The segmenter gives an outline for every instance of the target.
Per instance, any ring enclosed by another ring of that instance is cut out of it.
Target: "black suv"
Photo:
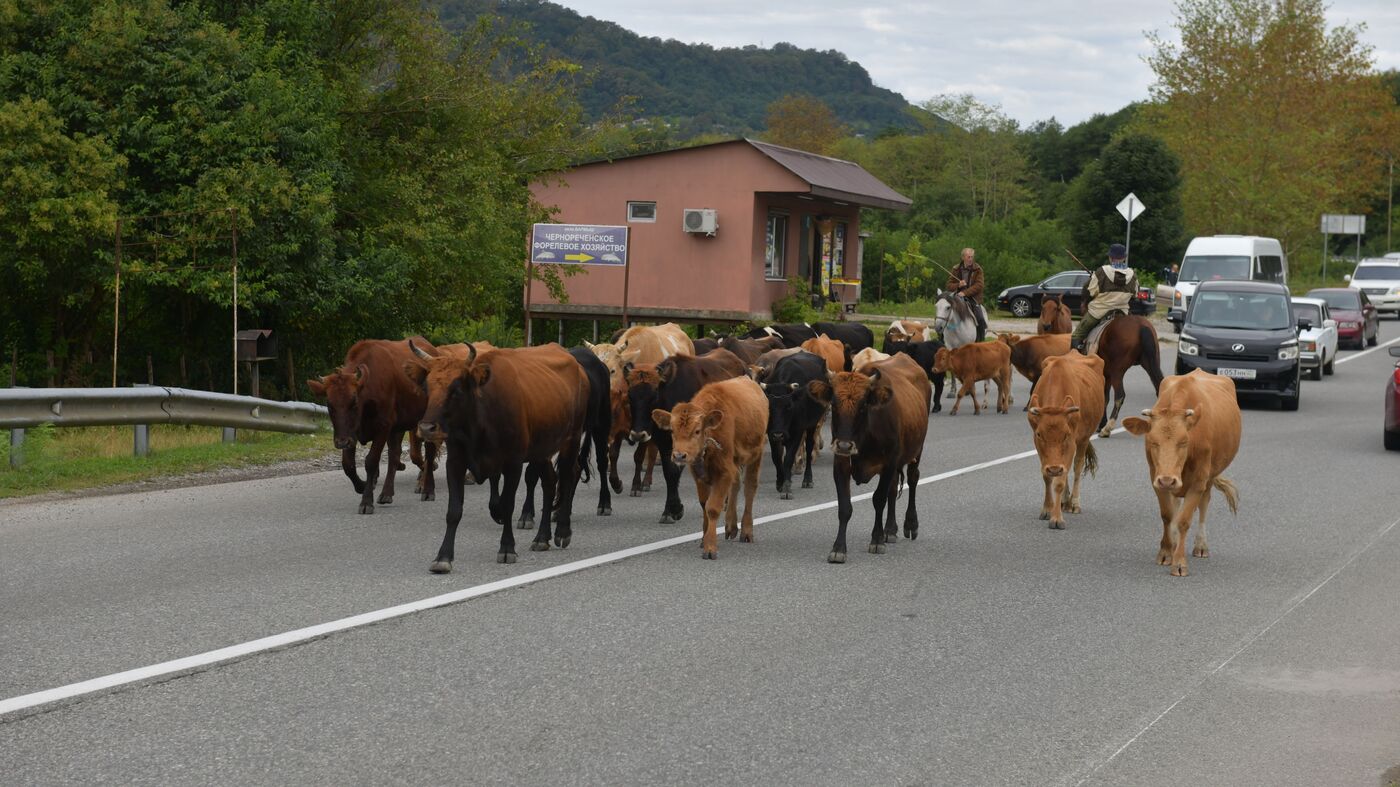
[[[1083,270],[1058,273],[1036,284],[1016,286],[1002,291],[997,298],[997,303],[1000,308],[1007,310],[1017,317],[1039,316],[1044,296],[1058,296],[1063,304],[1071,309],[1074,314],[1080,313],[1083,294],[1091,275]],[[1155,291],[1149,287],[1139,287],[1139,291],[1128,306],[1131,314],[1152,315],[1156,310]]]
[[[1234,379],[1238,394],[1278,397],[1284,410],[1298,410],[1300,394],[1300,373],[1298,329],[1305,326],[1293,321],[1289,291],[1283,284],[1246,281],[1210,281],[1202,283],[1191,300],[1180,335],[1176,364],[1176,374],[1185,374],[1197,368]]]

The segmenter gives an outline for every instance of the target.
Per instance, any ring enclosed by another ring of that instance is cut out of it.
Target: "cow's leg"
[[[1201,496],[1198,508],[1198,529],[1194,541],[1192,556],[1200,558],[1209,558],[1209,551],[1206,538],[1205,523],[1212,494],[1211,487],[1207,486],[1205,491]]]
[[[790,489],[785,494],[783,466],[787,446],[770,436],[769,441],[769,455],[774,466],[776,475],[775,486],[781,497],[786,500],[789,496]]]
[[[918,534],[919,522],[916,504],[916,492],[920,475],[919,467],[920,459],[916,459],[908,464],[906,470],[906,481],[908,496],[904,521],[904,537],[910,540],[916,539]]]
[[[355,444],[353,442],[342,451],[342,467],[347,477],[351,480],[354,491],[358,494],[362,494],[364,490],[365,484],[360,476],[355,461],[356,457],[355,455],[356,451]]]
[[[420,473],[420,488],[422,501],[431,501],[435,499],[435,483],[434,472],[437,463],[438,443],[428,440],[423,447],[425,461]]]
[[[983,384],[982,409],[989,409],[989,403],[988,396],[991,385],[991,380],[989,378],[983,380]],[[980,411],[975,409],[975,414],[980,414]],[[975,394],[974,395],[974,404],[976,403]]]
[[[497,524],[504,524],[507,523],[501,510],[501,501],[499,481],[499,476],[492,476],[488,479],[489,491],[488,512],[492,519]]]
[[[1037,378],[1030,378],[1030,390],[1028,394],[1027,403],[1023,407],[1023,413],[1029,410],[1029,399],[1033,396],[1037,381]]]
[[[531,551],[544,551],[549,549],[552,536],[552,517],[556,492],[562,480],[561,474],[557,473],[552,463],[548,459],[531,463],[526,467],[527,495],[532,491],[529,487],[529,481],[532,473],[541,481],[542,495],[539,526],[535,537],[530,547]]]
[[[1049,503],[1049,529],[1065,530],[1062,504],[1066,486],[1066,479],[1063,473],[1057,476],[1052,476],[1047,479],[1047,499]]]
[[[378,500],[378,504],[389,504],[393,502],[395,480],[397,471],[403,468],[401,461],[402,457],[402,448],[403,430],[397,430],[390,433],[387,445],[389,452],[386,471],[382,488]]]
[[[650,443],[639,443],[634,450],[634,472],[630,492],[630,496],[637,497],[641,495],[644,490],[642,478],[643,466],[649,455],[650,447]],[[649,479],[646,487],[649,488]]]
[[[802,488],[806,489],[813,488],[813,454],[814,444],[817,438],[818,428],[814,426],[807,431],[804,442],[805,463]]]
[[[838,532],[827,560],[831,563],[846,563],[847,552],[846,531],[853,512],[850,496],[851,471],[849,458],[837,456],[833,464],[833,477],[838,497]]]
[[[874,522],[868,551],[873,554],[882,554],[886,552],[886,530],[884,522],[884,516],[887,504],[893,507],[893,482],[895,474],[887,468],[881,472],[873,496]]]
[[[425,462],[424,453],[424,447],[415,429],[409,429],[408,433],[409,443],[409,456],[412,463],[420,469],[415,484],[414,494],[422,494],[425,481],[425,473],[431,475],[430,464]]]
[[[684,507],[679,496],[679,484],[681,469],[671,461],[672,443],[669,432],[662,431],[659,436],[653,438],[652,442],[658,443],[657,450],[660,455],[664,480],[666,485],[666,500],[660,520],[660,524],[670,524],[680,521],[684,514]]]
[[[759,482],[761,458],[744,467],[744,485],[745,505],[741,525],[740,541],[750,543],[754,542],[753,523],[753,505]],[[737,483],[733,493],[734,496],[738,494]]]
[[[643,445],[645,450],[646,464],[645,474],[641,486],[641,491],[646,492],[651,491],[653,480],[653,472],[658,460],[660,450],[653,441],[649,441]],[[663,467],[663,479],[664,477],[664,465]]]
[[[945,380],[947,375],[944,373],[936,373],[928,376],[934,388],[934,394],[932,398],[932,407],[930,411],[931,414],[940,412],[942,408],[941,400],[943,399]]]
[[[1171,572],[1172,576],[1189,576],[1185,550],[1186,537],[1190,527],[1192,518],[1205,495],[1209,494],[1209,485],[1204,490],[1194,489],[1187,490],[1181,506],[1178,511],[1175,520]]]
[[[810,454],[812,450],[811,442],[803,432],[799,431],[795,434],[788,432],[783,447],[780,470],[780,485],[781,499],[792,499],[792,483],[796,468],[796,461],[799,455],[806,455],[808,461],[803,469],[804,478],[810,478],[811,470]]]
[[[1051,518],[1051,514],[1053,506],[1052,496],[1053,490],[1052,477],[1042,471],[1042,477],[1044,489],[1042,508],[1039,519],[1043,521],[1049,521]],[[1050,527],[1054,527],[1053,523]]]
[[[1176,498],[1169,492],[1158,489],[1154,485],[1153,490],[1157,497],[1163,532],[1156,561],[1160,565],[1168,565],[1171,559],[1172,545],[1172,529],[1177,507]]]
[[[430,567],[430,572],[441,574],[451,572],[454,556],[456,531],[462,515],[464,491],[464,483],[466,471],[465,461],[458,458],[460,451],[451,451],[447,457],[445,479],[448,490],[448,508],[446,516],[446,529],[444,538],[436,558]]]
[[[610,443],[608,451],[608,466],[609,482],[614,493],[619,494],[623,493],[623,485],[618,470],[618,462],[623,441],[622,436],[616,436]]]
[[[518,559],[515,547],[515,541],[512,524],[512,517],[515,500],[522,474],[522,465],[514,462],[507,462],[501,474],[501,488],[498,509],[501,516],[501,528],[502,532],[496,562],[501,563],[515,563]]]
[[[697,497],[701,509],[702,519],[702,559],[717,559],[717,524],[721,503],[717,500],[712,507],[710,500],[712,495],[720,494],[718,485],[714,486],[695,477]]]
[[[554,546],[567,549],[571,541],[572,506],[578,483],[579,475],[575,467],[576,458],[579,454],[580,441],[578,435],[574,435],[566,444],[560,455],[559,485],[556,497],[558,502],[554,516]]]
[[[956,416],[960,409],[961,400],[965,396],[969,389],[968,384],[964,383],[958,388],[954,405],[950,412],[950,416]],[[974,391],[974,407],[976,406],[975,393]]]
[[[606,430],[596,430],[594,437],[595,451],[595,458],[601,487],[597,512],[598,516],[608,516],[612,515],[611,500],[611,492],[608,479],[603,478],[608,461],[608,451]],[[620,493],[620,482],[618,490]]]
[[[739,520],[737,508],[737,503],[741,490],[741,482],[742,478],[737,467],[731,483],[727,484],[728,490],[725,503],[725,534],[726,540],[732,540],[739,535]]]
[[[540,480],[541,472],[538,466],[534,463],[527,464],[524,471],[525,491],[525,497],[517,524],[518,529],[532,529],[535,525],[535,491]],[[547,492],[543,496],[542,506],[547,514],[552,502],[551,495]]]
[[[1065,508],[1068,513],[1077,514],[1082,513],[1080,501],[1080,493],[1082,473],[1086,463],[1089,445],[1086,440],[1082,445],[1078,445],[1074,460],[1074,472],[1073,487]]]
[[[364,466],[366,479],[359,510],[360,514],[372,514],[374,510],[374,493],[379,477],[379,464],[386,438],[378,435],[371,443],[369,449],[366,454]]]

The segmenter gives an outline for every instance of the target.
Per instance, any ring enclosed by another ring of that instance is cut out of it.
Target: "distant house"
[[[625,275],[630,320],[716,323],[771,319],[771,303],[789,293],[788,277],[805,278],[819,298],[853,305],[858,300],[861,277],[860,207],[907,211],[912,202],[854,163],[747,139],[743,139],[581,165],[565,174],[565,184],[536,183],[532,190],[541,204],[558,207],[557,223],[627,226],[629,272],[619,266],[591,265],[566,281],[567,303],[555,302],[541,282],[532,284],[530,314],[551,319],[616,319],[621,316]]]

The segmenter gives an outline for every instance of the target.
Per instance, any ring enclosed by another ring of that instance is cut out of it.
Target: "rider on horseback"
[[[980,304],[984,288],[984,271],[974,260],[975,251],[971,248],[964,248],[961,253],[961,260],[958,266],[953,269],[945,285],[945,289],[964,300],[976,317],[977,325],[976,342],[984,342],[987,326],[985,314]]]
[[[1081,318],[1072,336],[1071,347],[1085,354],[1085,342],[1090,331],[1113,312],[1128,313],[1130,304],[1138,289],[1138,280],[1134,271],[1128,267],[1126,260],[1126,248],[1121,244],[1111,244],[1109,251],[1109,263],[1101,266],[1093,271],[1086,287],[1087,294],[1085,315]]]

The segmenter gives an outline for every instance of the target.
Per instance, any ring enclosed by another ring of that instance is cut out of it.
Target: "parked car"
[[[1378,312],[1391,312],[1400,318],[1400,259],[1378,258],[1370,258],[1361,260],[1354,272],[1346,277],[1350,288],[1359,290],[1367,296]]]
[[[1063,304],[1069,307],[1074,314],[1080,314],[1082,307],[1083,293],[1088,283],[1090,274],[1082,270],[1060,272],[1036,284],[1023,285],[1003,290],[997,297],[997,305],[1018,317],[1031,317],[1040,315],[1042,299],[1048,295],[1058,296]],[[1130,313],[1151,316],[1156,310],[1156,295],[1150,287],[1139,287],[1136,298],[1130,303]]]
[[[1296,297],[1291,300],[1293,317],[1299,328],[1299,358],[1301,367],[1309,371],[1310,379],[1317,381],[1324,375],[1333,375],[1338,343],[1337,322],[1330,316],[1326,302],[1316,298]]]
[[[1199,236],[1190,241],[1183,257],[1167,318],[1180,333],[1182,320],[1198,285],[1208,281],[1233,280],[1270,282],[1288,285],[1288,261],[1277,239],[1254,236],[1230,235]]]
[[[1338,323],[1338,338],[1341,345],[1357,349],[1367,346],[1377,346],[1379,336],[1379,318],[1376,310],[1365,293],[1353,288],[1320,288],[1309,291],[1306,296],[1326,301],[1330,314]]]
[[[1176,374],[1185,374],[1197,368],[1234,379],[1238,394],[1278,398],[1284,411],[1296,411],[1301,401],[1298,325],[1292,316],[1287,287],[1279,283],[1225,280],[1201,282],[1185,315],[1179,340],[1175,368]]]
[[[1397,362],[1387,385],[1385,396],[1384,447],[1388,450],[1400,450],[1400,362]],[[1400,346],[1391,346],[1388,350],[1390,356],[1400,358]]]

